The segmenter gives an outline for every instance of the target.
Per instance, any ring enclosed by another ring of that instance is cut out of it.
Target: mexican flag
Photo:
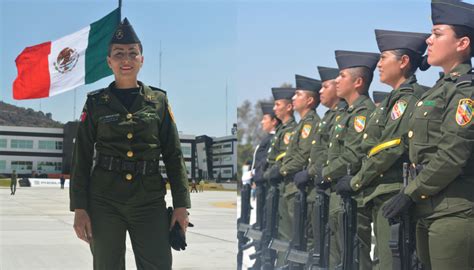
[[[118,7],[108,15],[86,27],[74,33],[61,38],[55,41],[50,41],[30,47],[25,48],[19,56],[15,60],[17,68],[18,74],[13,84],[13,95],[14,99],[31,99],[49,97],[71,90],[81,85],[92,83],[104,77],[111,75],[112,72],[108,66],[106,60],[108,46],[113,34],[119,23],[120,19],[120,10]]]

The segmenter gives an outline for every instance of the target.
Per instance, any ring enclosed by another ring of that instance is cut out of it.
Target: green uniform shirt
[[[93,168],[94,149],[97,153],[131,161],[158,161],[161,153],[166,167],[166,171],[171,187],[174,207],[190,207],[190,203],[187,174],[181,150],[177,128],[164,91],[147,86],[140,82],[140,91],[129,111],[123,106],[116,96],[111,93],[112,83],[109,87],[89,94],[82,113],[75,142],[70,192],[71,196],[71,210],[78,209],[87,209],[89,196],[95,195],[121,202],[132,200],[150,200],[155,199],[166,194],[165,184],[159,171],[156,175],[135,175],[133,179],[126,179],[126,174],[110,171],[97,167]]]
[[[403,162],[408,162],[408,123],[410,115],[418,100],[425,91],[425,89],[417,83],[416,77],[413,75],[404,82],[399,88],[392,91],[373,112],[365,131],[362,144],[363,152],[368,156],[364,160],[360,171],[352,178],[351,185],[354,190],[364,189],[364,201],[366,202],[380,195],[400,190],[403,178],[402,171]]]
[[[471,120],[472,116],[474,86],[472,81],[471,64],[467,62],[459,65],[437,82],[434,87],[423,94],[420,100],[416,105],[409,123],[409,157],[411,162],[425,166],[423,170],[409,184],[405,189],[405,194],[409,195],[416,203],[415,214],[424,217],[437,217],[474,208],[474,157],[473,153],[474,137],[474,126]]]
[[[362,94],[347,110],[335,126],[331,135],[328,152],[328,158],[322,172],[324,178],[330,181],[335,181],[339,178],[347,174],[347,166],[349,163],[352,173],[356,173],[361,167],[362,160],[365,155],[361,150],[361,143],[365,128],[368,116],[374,111],[375,106],[368,96]]]
[[[328,158],[327,153],[329,145],[330,135],[336,122],[340,119],[340,115],[344,112],[347,107],[347,103],[342,99],[334,108],[328,110],[318,125],[315,135],[311,144],[310,156],[308,168],[308,172],[310,176],[315,176],[318,168],[321,169],[326,162]]]
[[[292,116],[286,123],[282,123],[277,129],[274,136],[273,141],[268,151],[267,160],[270,166],[278,162],[281,163],[282,159],[286,154],[287,149],[290,142],[293,134],[293,130],[297,124]]]
[[[287,153],[284,159],[283,158],[283,163],[280,169],[280,172],[283,176],[292,175],[299,171],[303,170],[308,163],[311,147],[311,143],[313,139],[319,123],[321,119],[318,115],[315,110],[311,110],[303,117],[295,128],[291,141],[288,147]]]

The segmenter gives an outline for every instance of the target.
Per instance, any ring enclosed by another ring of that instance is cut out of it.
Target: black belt
[[[135,175],[153,175],[159,172],[159,160],[143,161],[131,161],[116,157],[102,154],[98,154],[97,161],[97,166],[101,168],[109,171],[113,171],[121,173],[124,172],[131,173]]]

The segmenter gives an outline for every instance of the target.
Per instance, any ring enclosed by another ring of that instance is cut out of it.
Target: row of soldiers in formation
[[[263,117],[261,123],[264,131],[269,132],[256,149],[252,169],[249,173],[257,186],[256,224],[249,225],[248,185],[244,185],[242,191],[242,209],[239,221],[239,248],[238,263],[241,268],[242,250],[254,245],[256,252],[250,256],[255,260],[253,269],[382,269],[452,269],[473,270],[474,266],[474,129],[472,122],[474,83],[471,60],[473,54],[474,20],[473,5],[455,0],[432,0],[433,34],[379,30],[374,30],[380,54],[350,51],[334,51],[338,68],[318,67],[321,80],[296,75],[296,88],[272,88],[274,103],[262,105]],[[394,89],[376,106],[369,97],[368,92],[376,67],[379,72],[381,81]],[[432,88],[419,85],[414,74],[417,69],[424,70],[430,66],[440,66],[444,71]],[[329,109],[321,119],[314,110],[320,103]],[[370,256],[372,239],[372,223],[375,237],[374,259]],[[298,124],[293,116],[294,110],[301,116]],[[423,55],[428,47],[427,57]]]

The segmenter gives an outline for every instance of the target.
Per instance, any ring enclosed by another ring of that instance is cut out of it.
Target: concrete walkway
[[[0,188],[0,270],[36,270],[92,269],[92,257],[88,245],[77,238],[72,227],[74,214],[68,211],[69,202],[67,189],[36,187],[38,188],[18,188],[16,195],[10,197],[10,189]],[[226,192],[207,191],[203,193],[191,193],[193,207],[190,211],[190,219],[197,227],[188,229],[187,238],[188,246],[185,251],[177,252],[173,251],[173,269],[236,269],[236,210],[235,206],[236,192]],[[136,269],[132,249],[128,238],[126,255],[127,269]],[[172,198],[168,195],[166,199],[169,205]]]

